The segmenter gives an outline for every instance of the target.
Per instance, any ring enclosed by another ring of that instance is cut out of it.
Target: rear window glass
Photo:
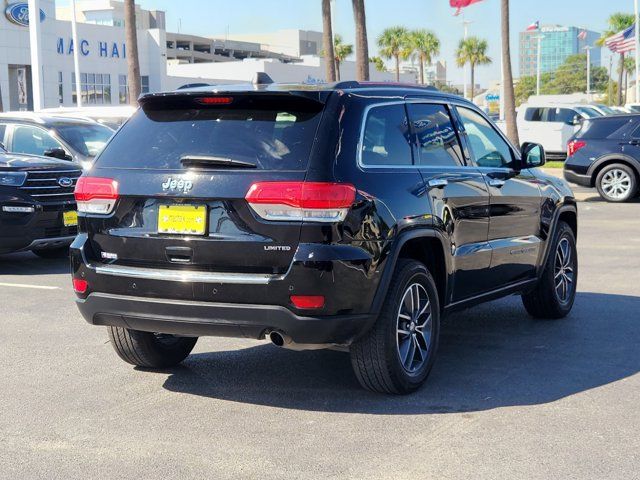
[[[234,96],[231,104],[206,106],[198,104],[188,97],[150,103],[136,113],[118,132],[97,160],[97,167],[109,167],[139,169],[183,169],[181,158],[203,156],[254,164],[258,170],[299,170],[306,169],[323,107],[320,103],[303,98],[270,96]],[[220,168],[213,164],[209,167],[205,165],[199,168]]]
[[[617,132],[621,130],[628,124],[629,120],[628,118],[624,118],[608,117],[590,121],[586,121],[583,125],[582,129],[580,130],[579,137],[585,139],[603,139],[611,137],[616,137]]]

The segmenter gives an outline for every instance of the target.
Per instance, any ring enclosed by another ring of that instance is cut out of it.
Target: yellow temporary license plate
[[[162,205],[159,207],[158,228],[158,232],[168,234],[197,235],[204,235],[206,231],[206,224],[207,210],[205,206],[185,205]]]
[[[78,225],[78,215],[76,211],[67,211],[63,212],[63,223],[65,227],[76,226]]]

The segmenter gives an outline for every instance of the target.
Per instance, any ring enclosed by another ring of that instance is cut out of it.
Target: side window
[[[364,166],[405,166],[412,165],[412,154],[409,141],[410,135],[404,104],[387,105],[377,106],[370,109],[366,118],[361,148],[361,161]]]
[[[38,127],[26,126],[16,126],[13,132],[11,151],[18,153],[23,153],[37,155],[43,155],[45,151],[55,148],[63,148],[63,146],[57,141],[46,131]]]
[[[486,119],[476,112],[470,109],[459,107],[457,109],[463,123],[476,164],[480,167],[508,167],[513,160],[511,148],[508,144],[496,131]]]
[[[462,154],[457,135],[452,123],[447,107],[439,104],[428,104],[408,104],[407,107],[413,130],[419,150],[419,155],[415,163],[430,166],[462,166]]]
[[[0,151],[2,151],[2,149],[6,147],[5,142],[5,136],[6,128],[6,124],[0,124]]]
[[[539,108],[527,108],[526,112],[525,113],[525,120],[528,121],[537,122],[542,121],[542,117],[543,109]]]
[[[577,114],[574,110],[570,109],[563,108],[559,108],[555,110],[555,115],[554,122],[560,122],[568,124],[573,124],[575,118]]]

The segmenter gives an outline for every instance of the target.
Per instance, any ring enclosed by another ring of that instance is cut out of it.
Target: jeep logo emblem
[[[191,181],[182,179],[176,179],[169,177],[163,184],[162,182],[162,187],[163,191],[176,191],[184,193],[188,192],[192,189],[193,185]]]
[[[66,177],[62,177],[58,179],[57,182],[59,185],[59,186],[64,188],[73,186],[73,180],[70,178]]]

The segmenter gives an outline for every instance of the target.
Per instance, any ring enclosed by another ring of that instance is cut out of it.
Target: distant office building
[[[540,29],[520,32],[519,39],[519,76],[534,76],[537,72],[538,36],[543,36],[541,43],[541,58],[540,69],[542,73],[554,71],[571,55],[585,53],[585,46],[594,46],[596,41],[601,35],[597,32],[577,27],[570,27],[555,25],[542,25]],[[601,66],[601,48],[594,48],[591,52],[591,63],[595,66]]]
[[[283,29],[272,33],[256,34],[232,34],[224,35],[226,39],[260,44],[262,49],[287,56],[300,58],[305,55],[319,55],[322,50],[322,32],[291,29]]]
[[[424,81],[426,85],[446,84],[447,80],[447,74],[446,61],[438,60],[430,64],[424,66]],[[419,65],[416,59],[412,58],[412,59],[402,62],[400,68],[401,73],[414,76],[416,81],[419,81]]]

